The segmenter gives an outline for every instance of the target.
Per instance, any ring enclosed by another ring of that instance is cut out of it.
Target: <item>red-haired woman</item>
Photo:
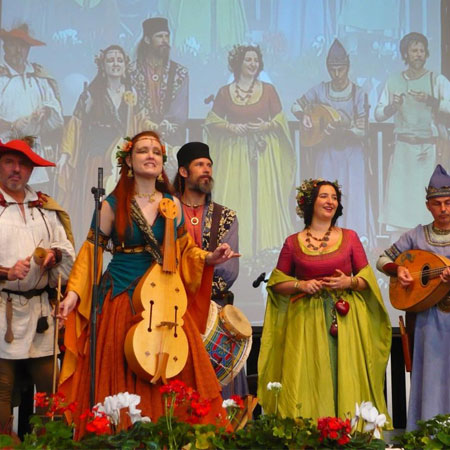
[[[99,305],[97,336],[95,402],[103,402],[104,397],[126,391],[140,395],[142,414],[155,420],[164,413],[164,405],[159,391],[160,383],[152,384],[136,376],[127,365],[124,350],[124,343],[127,332],[133,324],[132,295],[138,282],[152,264],[162,262],[163,256],[161,246],[164,236],[164,219],[158,212],[159,203],[164,198],[172,198],[177,207],[176,228],[176,248],[179,271],[188,295],[188,307],[183,319],[183,327],[189,343],[189,354],[187,364],[177,378],[198,391],[202,398],[210,399],[212,407],[209,415],[204,418],[204,422],[214,422],[217,413],[222,411],[220,388],[200,336],[205,326],[209,308],[212,266],[237,255],[225,243],[211,254],[195,246],[184,228],[184,220],[178,199],[172,197],[172,190],[162,165],[167,156],[158,136],[153,132],[142,132],[137,135],[117,153],[121,172],[119,182],[110,196],[102,204],[100,224],[102,251],[109,240],[113,246],[113,257],[101,279],[100,290],[104,294]],[[74,414],[78,437],[84,433],[84,423],[79,417],[81,411],[89,407],[89,354],[87,342],[90,316],[93,249],[93,233],[91,229],[74,265],[67,288],[67,296],[61,304],[60,317],[67,320],[65,341],[66,351],[60,378],[60,389],[70,401],[77,400],[79,404],[78,412]]]

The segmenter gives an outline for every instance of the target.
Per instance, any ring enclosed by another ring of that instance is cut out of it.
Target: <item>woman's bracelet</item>
[[[357,277],[353,277],[352,275],[351,279],[350,288],[353,290],[357,290],[359,286],[359,278]]]
[[[297,281],[295,281],[294,284],[294,289],[298,292],[300,290],[299,286],[299,282]]]

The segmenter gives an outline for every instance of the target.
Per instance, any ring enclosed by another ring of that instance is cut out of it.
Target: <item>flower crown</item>
[[[132,138],[128,137],[123,138],[123,141],[121,145],[117,145],[117,149],[116,154],[115,156],[118,161],[118,166],[121,167],[125,164],[125,159],[130,153],[133,146]],[[167,155],[166,151],[165,146],[161,144],[163,158],[163,162],[164,164],[167,160]]]
[[[306,206],[311,203],[313,191],[317,186],[320,182],[328,181],[321,178],[315,179],[310,179],[303,180],[303,183],[295,189],[298,191],[296,198],[297,202],[296,212],[299,217],[304,218],[304,211]],[[336,191],[340,192],[340,186],[336,180],[330,183],[335,187]]]

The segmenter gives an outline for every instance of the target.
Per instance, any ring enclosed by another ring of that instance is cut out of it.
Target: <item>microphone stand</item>
[[[91,328],[90,345],[90,365],[91,369],[90,392],[90,407],[94,407],[95,398],[96,364],[96,329],[97,323],[98,283],[97,279],[98,267],[98,258],[99,236],[101,202],[101,200],[106,191],[103,188],[103,168],[99,167],[98,170],[98,180],[97,187],[92,187],[91,191],[94,196],[95,205],[94,224],[94,255],[93,270],[94,274],[93,279],[91,310],[91,319],[90,324]]]

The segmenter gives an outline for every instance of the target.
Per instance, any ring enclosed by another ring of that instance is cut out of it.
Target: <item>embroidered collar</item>
[[[27,202],[17,202],[13,201],[11,202],[6,200],[2,192],[0,192],[0,206],[6,208],[11,205],[17,204],[28,205],[29,208],[37,207],[42,208],[47,201],[46,195],[41,192],[42,191],[37,191],[36,193],[38,198],[36,200],[32,200]]]
[[[431,222],[430,224],[423,226],[424,235],[426,240],[429,245],[442,247],[445,246],[449,246],[450,244],[450,237],[448,234],[444,234],[436,233],[437,232],[433,229],[433,225]]]

